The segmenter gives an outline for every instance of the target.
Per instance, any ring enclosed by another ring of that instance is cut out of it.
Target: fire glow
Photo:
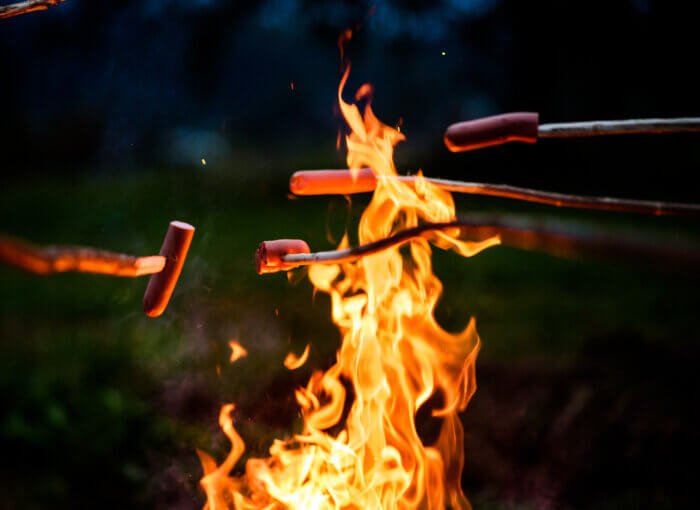
[[[316,289],[331,297],[332,317],[343,339],[334,365],[325,372],[315,370],[306,386],[294,392],[303,417],[303,430],[289,439],[275,440],[266,459],[249,459],[241,476],[232,473],[245,447],[232,422],[233,404],[222,407],[220,425],[232,444],[231,452],[220,466],[210,455],[198,451],[205,474],[200,482],[207,495],[206,509],[359,509],[470,508],[460,484],[464,460],[463,430],[458,413],[465,409],[476,388],[475,362],[480,343],[473,318],[462,332],[454,335],[442,329],[434,318],[434,310],[442,292],[442,284],[432,272],[430,243],[468,257],[499,242],[497,236],[477,243],[458,239],[459,228],[413,239],[400,250],[399,246],[341,265],[317,265],[309,268],[309,277]],[[371,201],[359,221],[359,242],[369,243],[426,222],[448,222],[456,218],[452,195],[418,176],[411,185],[396,179],[379,179]],[[373,168],[378,175],[394,176],[393,147],[405,137],[397,130],[380,122],[369,107],[371,87],[363,86],[357,96],[367,102],[363,112],[354,104],[344,102],[341,95],[350,70],[346,68],[338,92],[340,109],[352,132],[346,137],[348,169]],[[431,413],[441,424],[436,440],[426,445],[417,432],[416,413],[430,400],[439,404]],[[346,235],[340,247],[349,246]]]

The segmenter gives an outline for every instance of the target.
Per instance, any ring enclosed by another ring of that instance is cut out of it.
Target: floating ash
[[[429,241],[423,237],[409,239],[401,252],[399,245],[353,261],[309,267],[309,277],[316,288],[331,297],[332,317],[341,332],[342,342],[334,365],[325,372],[315,371],[306,386],[294,392],[303,418],[303,430],[291,438],[275,440],[266,459],[248,459],[243,475],[232,472],[246,447],[232,424],[232,403],[221,408],[220,424],[233,446],[221,465],[206,453],[198,451],[205,474],[200,482],[207,495],[207,509],[244,509],[263,508],[324,509],[470,508],[460,484],[463,461],[463,429],[457,413],[465,408],[476,388],[474,363],[480,345],[473,318],[457,335],[441,329],[433,316],[443,286],[431,270],[431,243],[469,257],[499,241],[494,236],[475,243],[458,239],[460,228],[435,232]],[[447,223],[455,220],[455,209],[451,194],[424,180],[417,187],[394,179],[379,179],[372,200],[360,219],[359,239],[364,245],[425,223]],[[338,94],[341,110],[352,131],[346,138],[348,168],[372,167],[377,175],[394,176],[393,148],[404,136],[396,129],[381,123],[374,115],[368,102],[362,114],[356,105],[343,102],[342,93],[350,68],[343,75]],[[292,252],[310,253],[307,243],[285,240],[262,243],[255,256],[258,273],[277,271],[285,264],[283,257]],[[432,443],[424,443],[416,428],[416,414],[429,400],[439,406],[431,412],[441,425]],[[349,246],[346,237],[339,248]]]

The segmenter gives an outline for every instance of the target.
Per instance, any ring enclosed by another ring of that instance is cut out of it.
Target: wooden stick
[[[55,6],[66,0],[27,0],[20,2],[4,6],[0,6],[0,19],[4,19],[22,14],[43,10],[47,10],[50,6]]]
[[[662,119],[658,118],[646,119],[629,119],[623,120],[556,123],[540,124],[538,130],[538,138],[575,137],[600,136],[628,134],[655,134],[689,132],[700,132],[700,118],[692,117],[688,118],[674,118]]]
[[[508,216],[468,215],[446,223],[429,223],[402,231],[387,238],[366,244],[341,250],[306,253],[287,254],[282,256],[283,265],[278,265],[265,272],[271,272],[316,264],[338,264],[352,262],[364,257],[395,247],[437,231],[460,229],[460,235],[467,235],[477,242],[497,235],[503,245],[527,250],[539,251],[561,257],[591,256],[608,258],[613,257],[623,261],[650,262],[668,268],[686,267],[700,268],[700,251],[697,247],[650,241],[645,238],[637,238],[617,232],[605,232],[581,225],[551,220],[537,220]]]
[[[449,126],[444,135],[444,143],[451,152],[468,151],[515,141],[535,144],[539,138],[574,137],[582,137],[650,133],[659,134],[663,133],[700,132],[700,117],[660,119],[636,119],[539,124],[539,114],[534,112],[513,112],[456,123]]]
[[[633,200],[608,197],[584,196],[537,190],[509,185],[459,181],[431,178],[422,178],[446,191],[462,193],[501,197],[563,207],[659,215],[700,216],[700,205],[670,202]],[[376,187],[377,179],[396,179],[412,185],[418,177],[412,176],[376,176],[370,167],[356,170],[334,170],[300,171],[294,173],[290,180],[290,190],[298,195],[337,194],[350,194],[373,191]]]
[[[700,205],[673,202],[647,201],[607,197],[587,196],[567,194],[545,191],[507,185],[471,182],[465,182],[437,179],[428,180],[448,191],[463,193],[502,197],[563,207],[658,215],[700,216]]]
[[[76,272],[104,274],[116,276],[133,277],[161,272],[166,265],[166,256],[155,256],[139,257],[86,247],[60,246],[39,247],[0,234],[0,261],[26,271],[42,275],[71,271]]]
[[[353,262],[359,259],[391,248],[405,243],[431,232],[456,229],[464,226],[458,221],[440,223],[430,223],[404,230],[387,238],[366,244],[341,250],[327,251],[308,253],[289,254],[281,257],[284,264],[283,269],[316,264],[333,264]]]

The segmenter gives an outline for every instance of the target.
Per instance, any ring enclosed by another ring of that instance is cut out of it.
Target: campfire
[[[342,342],[333,365],[327,371],[315,371],[306,385],[294,391],[303,419],[302,431],[290,438],[274,440],[267,458],[249,458],[241,475],[233,472],[246,447],[233,424],[234,404],[223,405],[218,422],[231,443],[231,451],[221,464],[204,451],[197,451],[205,474],[200,482],[207,495],[207,509],[320,509],[471,508],[460,484],[464,462],[463,427],[459,417],[476,390],[475,363],[480,344],[474,317],[459,334],[447,332],[435,320],[434,311],[444,287],[432,270],[431,245],[469,257],[498,244],[559,255],[612,255],[698,266],[700,255],[686,246],[676,247],[583,228],[561,222],[533,222],[519,218],[479,215],[457,216],[451,193],[481,194],[567,207],[659,215],[699,215],[698,205],[570,195],[510,186],[427,178],[422,175],[398,176],[393,159],[394,146],[405,139],[401,131],[378,121],[371,108],[372,87],[367,83],[359,88],[354,99],[365,107],[342,100],[350,69],[347,65],[338,90],[339,107],[351,133],[345,137],[348,170],[297,171],[290,180],[290,190],[297,195],[374,193],[358,224],[359,246],[351,246],[347,232],[337,250],[312,253],[306,242],[295,238],[261,242],[254,256],[258,274],[288,271],[305,265],[314,288],[330,295],[333,321],[340,330]],[[699,131],[700,119],[663,119],[540,125],[537,113],[514,113],[449,126],[444,142],[453,153],[513,141],[535,142],[540,137],[617,135],[627,133]],[[439,433],[429,442],[418,433],[417,414],[426,410],[439,424]],[[300,357],[290,352],[283,365],[293,371],[307,362],[309,345]],[[231,342],[233,362],[246,353],[237,342]]]
[[[1,388],[7,397],[0,435],[9,469],[1,500],[9,507],[81,506],[107,492],[120,507],[204,506],[204,510],[303,509],[466,509],[484,506],[586,507],[634,505],[640,501],[683,507],[695,498],[683,456],[697,429],[684,390],[693,385],[694,305],[700,257],[696,219],[700,210],[685,182],[694,157],[679,150],[700,128],[700,117],[642,118],[659,115],[697,114],[684,48],[693,47],[677,10],[648,2],[577,20],[580,25],[549,20],[544,13],[494,2],[372,6],[293,2],[108,2],[102,7],[64,0],[3,0],[0,24],[7,24],[5,66],[14,71],[4,88],[10,103],[5,127],[6,223],[0,230],[0,266],[9,265],[0,328],[4,351]],[[355,30],[366,30],[371,82],[396,89],[390,109],[411,103],[407,126],[426,121],[408,137],[417,144],[407,171],[394,161],[397,145],[406,139],[403,119],[376,118],[373,85],[354,83],[342,49]],[[330,113],[323,99],[327,33],[349,25],[340,38],[342,70],[333,85],[342,124],[336,145],[348,158],[341,168],[296,166],[289,161],[317,161],[327,152],[315,142]],[[279,177],[270,168],[288,168],[290,201],[281,215]],[[313,195],[343,195],[342,204],[364,193],[343,215]],[[611,258],[623,264],[569,263],[523,251],[568,258]],[[552,63],[536,55],[551,35],[562,43]],[[325,216],[328,229],[348,219],[342,240],[321,241]],[[641,135],[635,141],[575,141],[569,139]],[[312,285],[279,293],[284,277],[295,284],[307,276]],[[686,133],[654,146],[647,134]],[[314,325],[312,294],[322,297],[320,323]],[[621,39],[635,42],[634,58],[614,43]],[[230,381],[227,400],[216,397],[223,381]],[[255,237],[283,227],[285,238]],[[536,111],[491,111],[517,104]],[[595,44],[581,44],[594,26]],[[649,272],[621,266],[647,264]],[[414,101],[430,90],[431,102]],[[254,79],[238,80],[241,68]]]
[[[468,257],[500,242],[494,235],[478,242],[459,240],[460,229],[453,226],[407,242],[356,260],[332,265],[316,265],[309,268],[309,277],[316,289],[331,296],[333,320],[343,336],[335,364],[325,372],[315,371],[306,386],[294,392],[303,416],[303,430],[289,439],[274,440],[268,459],[248,459],[243,476],[231,473],[246,447],[235,429],[231,415],[233,404],[222,407],[220,422],[233,447],[221,465],[205,452],[199,452],[205,474],[201,482],[207,494],[209,509],[286,507],[302,509],[365,508],[469,508],[461,487],[463,458],[462,427],[458,413],[465,409],[476,388],[474,364],[480,343],[473,318],[459,334],[448,333],[437,324],[433,313],[443,287],[431,268],[431,243]],[[446,223],[455,220],[455,207],[450,193],[419,177],[411,184],[394,179],[379,179],[371,202],[361,217],[358,233],[360,243],[371,243],[425,223]],[[352,132],[346,137],[348,168],[372,167],[379,176],[397,176],[393,160],[394,146],[405,138],[399,131],[378,121],[371,109],[367,86],[361,88],[356,99],[367,101],[363,113],[357,105],[344,102],[342,95],[349,72],[347,67],[338,91],[340,109]],[[438,439],[426,444],[416,429],[416,413],[429,402],[439,402],[431,412],[441,423]],[[307,245],[285,241],[263,254],[268,262],[276,252],[308,253]],[[350,244],[346,235],[339,248],[346,248]]]

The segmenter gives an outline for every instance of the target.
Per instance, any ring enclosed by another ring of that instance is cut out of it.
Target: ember
[[[229,343],[231,350],[230,362],[233,363],[238,360],[244,357],[248,354],[246,349],[240,345],[238,341],[234,340],[230,340]]]

